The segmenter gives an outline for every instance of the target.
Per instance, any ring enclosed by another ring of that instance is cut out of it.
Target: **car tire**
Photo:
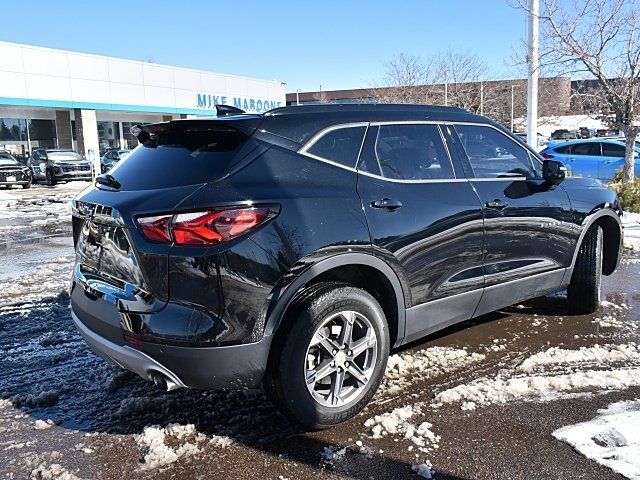
[[[32,182],[33,181],[29,181],[27,184],[23,184],[22,187],[23,189],[27,189],[31,188]]]
[[[567,290],[568,307],[571,314],[590,314],[596,311],[600,305],[601,295],[602,262],[603,248],[603,232],[601,227],[596,225],[590,228],[583,240],[579,250],[569,286]]]
[[[327,428],[350,419],[364,408],[376,391],[384,374],[389,353],[389,330],[384,313],[378,302],[366,291],[341,283],[326,282],[312,286],[303,293],[291,308],[284,325],[279,329],[283,334],[274,340],[264,383],[267,397],[290,417],[308,428],[316,430]],[[318,374],[324,375],[315,381],[306,379],[316,379]]]
[[[51,169],[47,169],[46,172],[46,177],[47,185],[50,186],[55,186],[57,182],[54,175],[52,170]]]

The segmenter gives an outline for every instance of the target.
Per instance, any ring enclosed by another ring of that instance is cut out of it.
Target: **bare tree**
[[[640,130],[640,0],[541,0],[539,17],[541,26],[541,64],[562,74],[581,75],[594,79],[585,93],[590,108],[612,127],[624,132],[626,142],[626,151],[622,182],[632,182],[634,177],[634,142]],[[516,6],[529,12],[529,1],[517,0]]]
[[[397,55],[390,61],[386,63],[381,86],[376,86],[370,90],[371,96],[381,103],[427,103],[428,86],[433,82],[433,72],[430,62],[426,61],[420,57],[410,54],[402,53]]]
[[[447,84],[447,104],[460,107],[475,113],[484,113],[485,107],[489,106],[495,98],[495,92],[486,88],[485,82],[493,76],[487,66],[478,56],[466,51],[457,51],[449,49],[436,56],[434,63],[438,82],[443,85]]]

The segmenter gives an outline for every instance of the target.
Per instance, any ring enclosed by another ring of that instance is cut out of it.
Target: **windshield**
[[[69,151],[71,152],[47,152],[47,159],[54,161],[70,161],[83,160],[82,156],[75,152]]]
[[[19,163],[15,158],[10,155],[6,154],[2,154],[1,156],[0,154],[0,166],[11,166],[18,165]]]

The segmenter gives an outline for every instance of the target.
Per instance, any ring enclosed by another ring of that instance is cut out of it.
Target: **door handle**
[[[577,159],[573,158],[570,158],[569,157],[568,162],[573,162]]]
[[[503,203],[500,199],[495,199],[492,201],[486,202],[485,205],[488,209],[489,208],[501,210],[509,206],[508,205],[507,203]]]
[[[614,163],[614,160],[609,160],[602,162],[605,164],[609,164]]]
[[[391,211],[395,210],[403,206],[400,201],[391,199],[385,197],[380,200],[376,200],[371,202],[371,207],[385,209]]]

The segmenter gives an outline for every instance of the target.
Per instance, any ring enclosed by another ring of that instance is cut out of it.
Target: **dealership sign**
[[[282,102],[265,99],[261,99],[238,97],[230,97],[223,95],[218,95],[202,94],[198,93],[196,103],[197,108],[208,108],[215,109],[216,105],[229,105],[243,110],[247,112],[252,112],[261,113],[282,106]]]

